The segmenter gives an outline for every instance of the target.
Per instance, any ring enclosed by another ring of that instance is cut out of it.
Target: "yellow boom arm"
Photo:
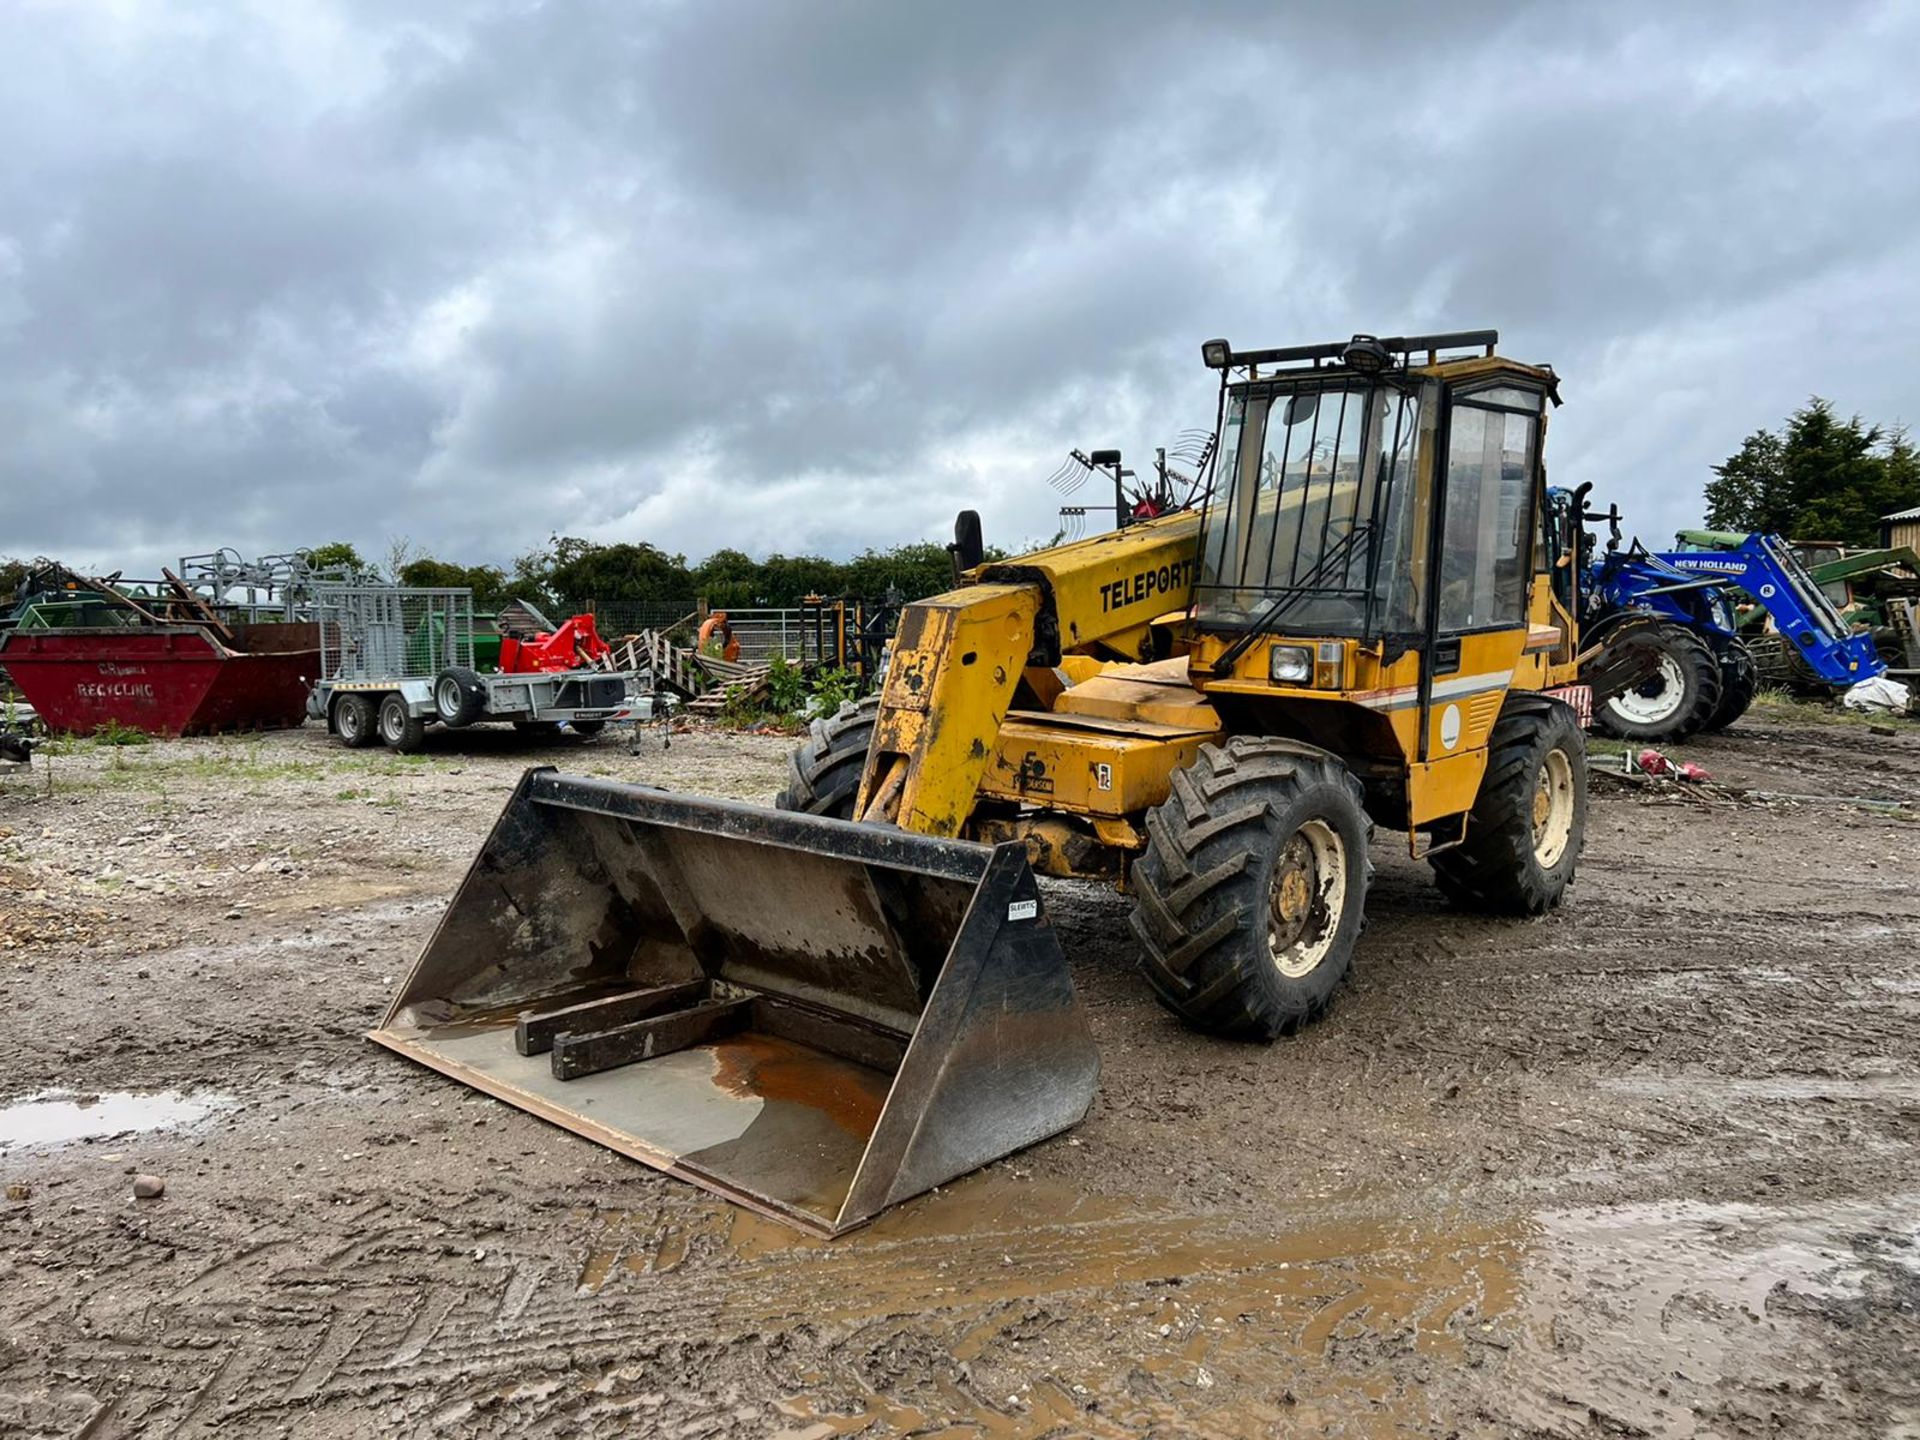
[[[1198,554],[1199,516],[1187,511],[978,569],[975,584],[908,606],[902,615],[855,813],[864,819],[890,820],[911,831],[942,837],[957,837],[968,818],[1022,673],[1029,666],[1053,666],[1068,652],[1101,650],[1126,659],[1142,659],[1153,619],[1189,606]]]

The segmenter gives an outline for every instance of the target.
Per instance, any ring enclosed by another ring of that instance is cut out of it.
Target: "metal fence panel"
[[[771,609],[731,609],[727,611],[729,622],[741,648],[740,659],[744,662],[765,662],[777,656],[792,662],[803,663],[815,657],[810,628],[802,623],[801,609]]]
[[[474,611],[470,588],[412,588],[375,585],[321,585],[315,589],[316,617],[320,623],[322,679],[345,681],[435,677],[447,666],[474,666]]]
[[[636,634],[648,630],[663,632],[695,616],[698,608],[697,599],[658,601],[589,601],[585,608],[594,614],[599,632],[606,638]]]

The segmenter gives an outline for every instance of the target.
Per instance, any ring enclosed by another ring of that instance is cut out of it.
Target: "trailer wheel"
[[[598,735],[604,730],[607,723],[604,719],[583,719],[568,722],[568,728],[583,738],[591,738]]]
[[[1314,747],[1278,738],[1236,737],[1223,746],[1203,745],[1193,766],[1174,773],[1170,797],[1147,814],[1148,848],[1130,872],[1136,902],[1130,924],[1143,953],[1142,969],[1161,1002],[1190,1025],[1216,1033],[1263,1039],[1289,1034],[1325,1013],[1348,970],[1361,928],[1371,866],[1366,852],[1371,828],[1362,807],[1362,787],[1335,756]]]
[[[521,719],[512,721],[514,729],[518,732],[537,742],[547,743],[556,739],[559,734],[559,722],[547,720],[531,720]]]
[[[487,693],[485,683],[475,671],[464,667],[449,667],[441,672],[436,680],[433,692],[436,712],[441,722],[450,728],[464,727],[480,719],[485,714]]]
[[[1657,652],[1657,668],[1646,680],[1594,706],[1594,719],[1599,728],[1615,737],[1645,741],[1680,740],[1698,731],[1716,711],[1722,690],[1720,663],[1712,651],[1694,632],[1675,624],[1659,624],[1639,633],[1635,642],[1652,646]]]
[[[333,715],[333,728],[344,747],[351,748],[364,748],[375,744],[380,737],[377,727],[377,712],[373,697],[356,692],[339,695],[334,702]]]
[[[1500,914],[1538,915],[1558,905],[1573,880],[1583,842],[1587,803],[1586,743],[1572,708],[1561,702],[1538,694],[1511,693],[1490,735],[1488,766],[1460,843],[1431,856],[1430,863],[1443,896],[1462,909]]]
[[[414,715],[404,697],[396,692],[385,695],[381,702],[379,712],[379,738],[389,747],[401,753],[415,753],[423,747],[427,724],[424,717]]]
[[[851,820],[878,712],[879,698],[877,694],[843,704],[835,715],[812,720],[808,740],[790,755],[788,783],[775,798],[776,808]]]
[[[1722,683],[1720,699],[1711,716],[1701,727],[1702,731],[1713,732],[1725,729],[1747,711],[1756,695],[1758,686],[1758,672],[1754,657],[1745,642],[1736,638],[1730,641],[1718,657]]]

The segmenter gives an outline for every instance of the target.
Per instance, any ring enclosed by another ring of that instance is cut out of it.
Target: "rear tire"
[[[389,693],[381,701],[379,712],[379,737],[387,746],[401,753],[414,753],[423,748],[426,730],[426,718],[413,714],[405,698],[398,693]]]
[[[1467,822],[1464,842],[1432,855],[1429,861],[1442,894],[1458,907],[1476,912],[1536,916],[1558,905],[1572,882],[1583,843],[1587,804],[1587,770],[1584,738],[1572,707],[1540,694],[1511,693],[1489,737],[1488,767]]]
[[[1163,1004],[1189,1024],[1214,1033],[1271,1040],[1323,1016],[1349,969],[1362,924],[1370,867],[1367,852],[1370,826],[1362,807],[1362,787],[1335,756],[1314,747],[1278,738],[1236,737],[1223,746],[1203,745],[1193,766],[1174,773],[1170,797],[1147,814],[1148,848],[1130,872],[1136,900],[1130,924],[1143,952],[1142,969]]]
[[[436,711],[441,722],[450,728],[460,728],[478,721],[485,713],[487,693],[485,684],[475,671],[464,667],[449,667],[441,672],[436,680],[433,693]]]
[[[878,713],[878,694],[844,704],[834,716],[812,720],[808,740],[790,755],[788,783],[775,798],[775,808],[851,820]]]
[[[1744,642],[1736,638],[1730,641],[1718,657],[1722,681],[1720,700],[1708,720],[1700,727],[1703,732],[1723,731],[1746,712],[1756,695],[1758,686],[1758,671],[1753,655]]]
[[[334,701],[333,722],[334,729],[343,746],[357,749],[372,746],[379,741],[377,706],[372,696],[356,692],[341,695]]]
[[[1658,651],[1658,668],[1653,675],[1633,688],[1594,706],[1595,725],[1611,736],[1638,741],[1674,741],[1695,733],[1712,717],[1720,701],[1722,686],[1719,659],[1698,635],[1680,625],[1660,624],[1642,633],[1639,643],[1650,644]]]

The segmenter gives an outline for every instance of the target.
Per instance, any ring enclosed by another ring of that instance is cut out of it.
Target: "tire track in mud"
[[[1168,1214],[1143,1220],[1120,1206],[1092,1221],[955,1229],[951,1204],[945,1229],[854,1250],[799,1243],[765,1223],[701,1205],[666,1227],[658,1211],[593,1213],[568,1219],[553,1238],[579,1257],[575,1275],[553,1276],[550,1260],[523,1247],[480,1269],[459,1259],[468,1238],[336,1247],[266,1244],[147,1303],[135,1334],[100,1307],[83,1307],[78,1328],[96,1335],[62,1348],[61,1368],[120,1374],[150,1434],[197,1434],[214,1427],[268,1428],[315,1413],[484,1434],[494,1419],[516,1433],[556,1432],[641,1410],[677,1423],[711,1413],[736,1424],[765,1424],[774,1402],[870,1371],[873,1353],[909,1334],[943,1381],[927,1403],[968,1404],[1006,1436],[1043,1434],[1049,1383],[1079,1411],[1100,1398],[1167,1417],[1172,1401],[1152,1392],[1193,1389],[1206,1366],[1247,1364],[1275,1342],[1250,1343],[1199,1310],[1267,1311],[1283,1289],[1292,1307],[1276,1352],[1297,1361],[1371,1334],[1383,1340],[1425,1319],[1433,1345],[1461,1311],[1489,1305],[1476,1266],[1494,1243],[1465,1233],[1446,1242],[1439,1276],[1345,1257],[1407,1243],[1362,1227],[1337,1239],[1260,1236],[1235,1223]],[[1141,1297],[1143,1344],[1148,1377],[993,1365],[992,1386],[974,1386],[970,1373],[1007,1333],[1031,1337],[1066,1321],[1052,1312],[1088,1295]],[[988,1391],[1037,1386],[1040,1396],[1008,1405]],[[733,1387],[718,1405],[683,1402],[716,1387]],[[531,1265],[547,1282],[524,1280]]]

